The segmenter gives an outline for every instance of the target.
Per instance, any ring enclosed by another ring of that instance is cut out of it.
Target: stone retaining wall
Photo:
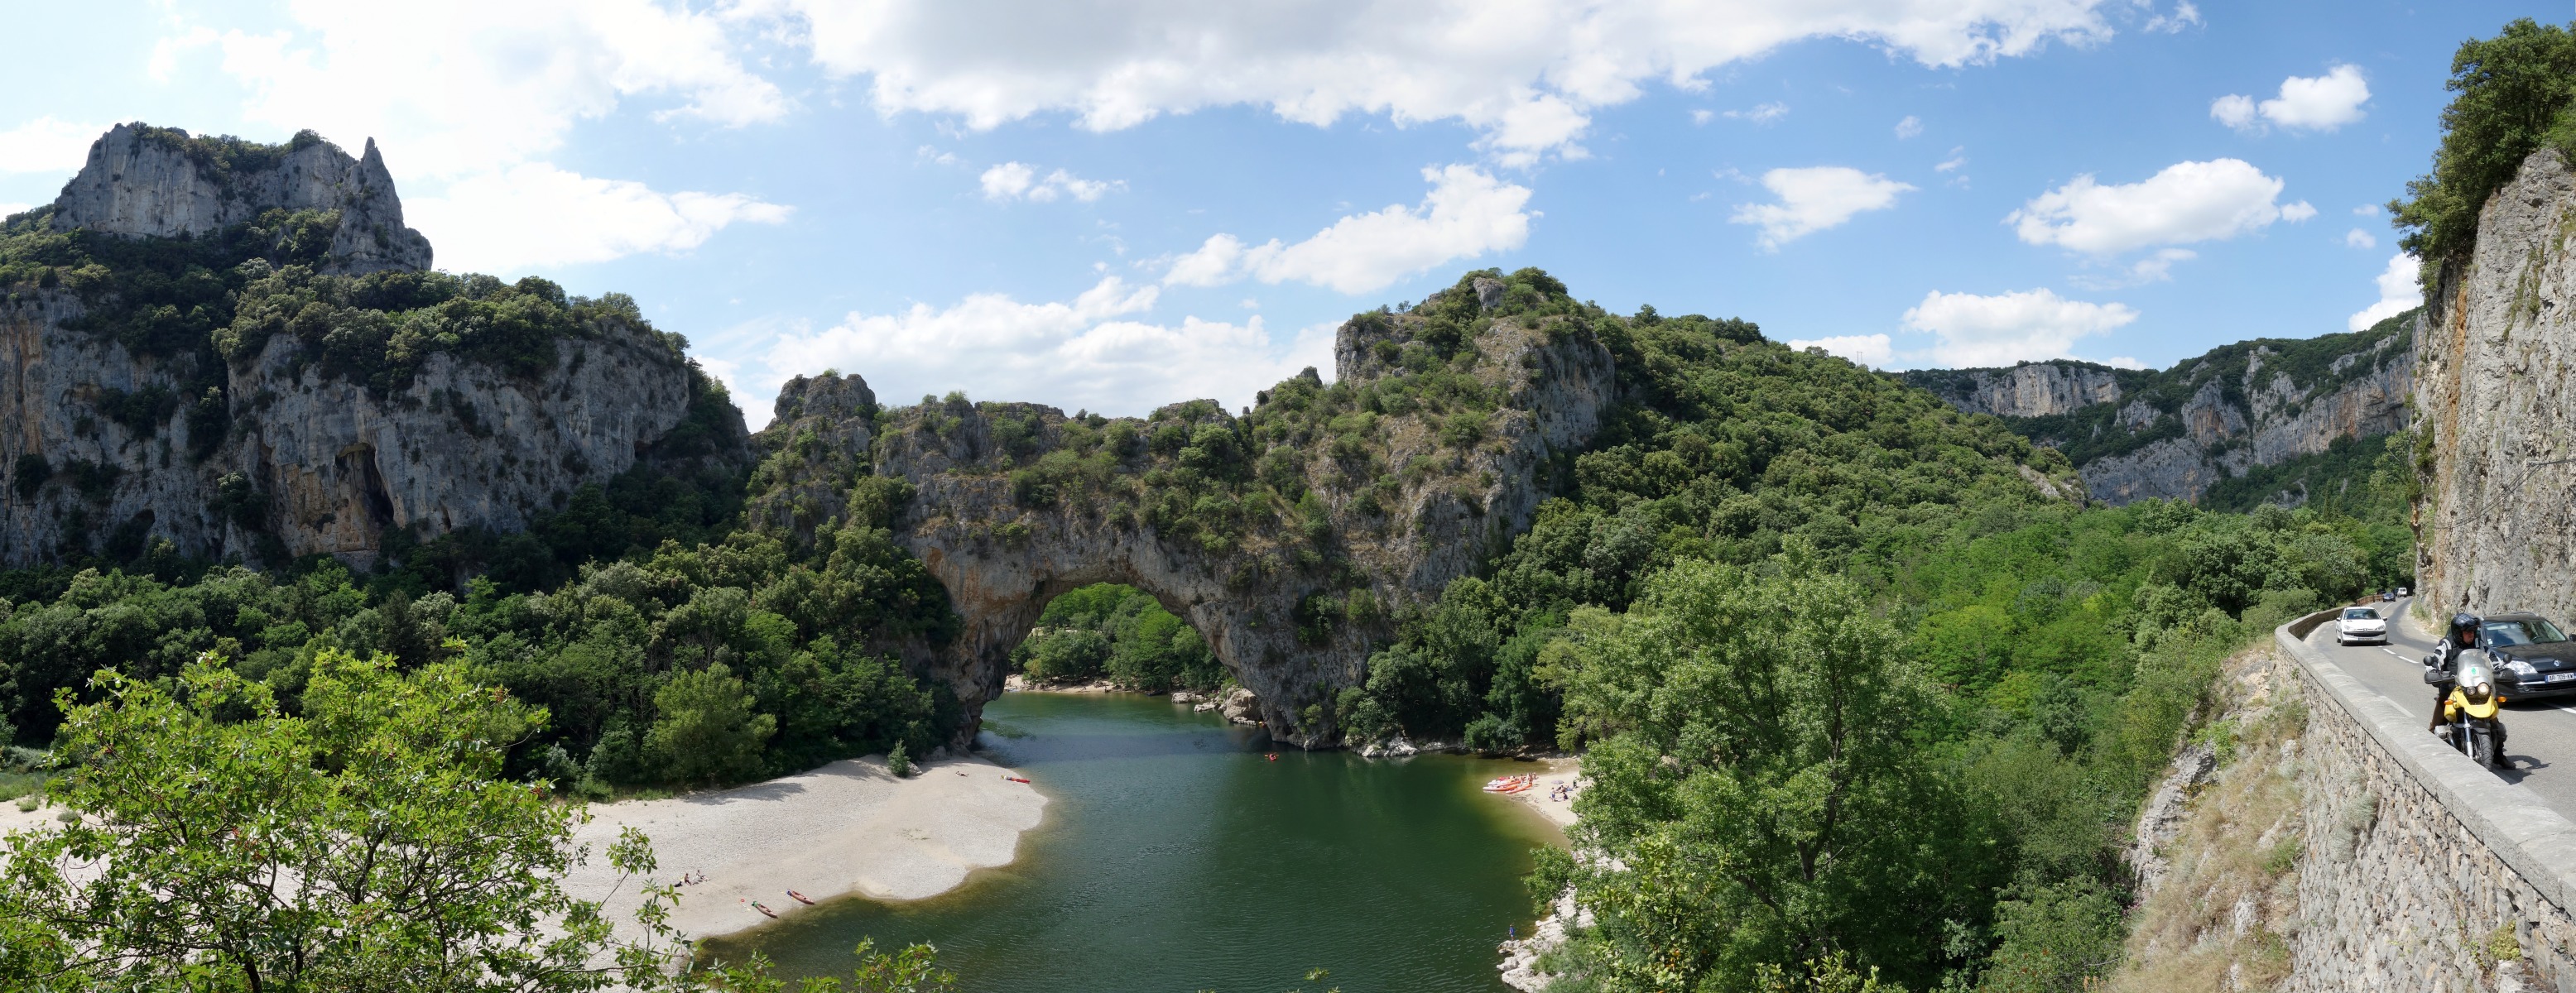
[[[2298,672],[2310,712],[2304,748],[2321,775],[2307,786],[2305,847],[2297,863],[2299,922],[2288,938],[2292,974],[2281,988],[2290,991],[2412,990],[2434,991],[2515,990],[2531,976],[2562,990],[2576,989],[2576,922],[2567,909],[2576,881],[2576,824],[2424,733],[2421,725],[2303,640],[2332,610],[2283,626],[2274,633],[2283,655]],[[2500,967],[2490,946],[2507,932],[2525,964]]]

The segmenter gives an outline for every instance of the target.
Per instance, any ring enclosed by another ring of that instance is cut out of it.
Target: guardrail
[[[2332,700],[2479,842],[2544,899],[2566,914],[2576,900],[2576,865],[2569,864],[2564,854],[2576,850],[2576,823],[2534,798],[2504,783],[2454,749],[2423,731],[2422,722],[2410,717],[2304,639],[2337,611],[2327,610],[2298,619],[2275,629],[2276,642],[2286,655],[2297,662],[2317,688]]]

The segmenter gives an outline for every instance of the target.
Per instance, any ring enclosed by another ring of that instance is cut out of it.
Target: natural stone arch
[[[1260,407],[1231,416],[1212,400],[1170,405],[1145,418],[1069,417],[1052,406],[929,399],[907,408],[884,410],[859,376],[799,377],[782,386],[750,515],[755,525],[805,536],[838,520],[883,523],[945,588],[963,627],[946,646],[899,645],[917,671],[952,686],[970,716],[961,738],[971,737],[983,703],[1000,692],[1010,655],[1054,595],[1093,582],[1123,582],[1153,596],[1199,631],[1215,656],[1259,701],[1262,720],[1274,737],[1310,748],[1338,740],[1337,695],[1363,681],[1371,647],[1391,641],[1398,612],[1436,598],[1451,580],[1474,572],[1526,527],[1614,397],[1612,356],[1579,319],[1498,315],[1504,284],[1480,277],[1404,313],[1362,313],[1337,332],[1335,385],[1308,371],[1262,394]],[[1435,409],[1359,411],[1319,421],[1317,410],[1352,410],[1363,392],[1401,389],[1425,367],[1481,385],[1480,432],[1443,431]]]

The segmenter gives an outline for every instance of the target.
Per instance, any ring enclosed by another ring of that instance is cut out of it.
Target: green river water
[[[1050,799],[1042,826],[1021,838],[1018,860],[937,898],[898,905],[848,898],[757,931],[710,943],[709,951],[728,960],[763,950],[790,975],[848,973],[851,948],[865,935],[885,948],[930,941],[969,993],[1277,991],[1337,986],[1347,993],[1500,991],[1495,946],[1516,927],[1526,933],[1533,915],[1522,883],[1533,846],[1563,842],[1536,814],[1477,790],[1491,776],[1533,770],[1529,764],[1439,756],[1375,762],[1341,752],[1280,751],[1276,761],[1265,760],[1266,737],[1153,696],[1014,693],[987,707],[981,744],[995,760],[1024,772]],[[1331,971],[1324,983],[1300,983],[1316,967]]]

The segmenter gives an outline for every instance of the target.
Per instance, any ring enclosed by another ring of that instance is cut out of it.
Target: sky
[[[0,214],[51,201],[107,126],[130,120],[276,142],[308,127],[355,153],[375,139],[441,269],[552,278],[577,295],[627,292],[730,388],[756,428],[785,378],[831,369],[862,375],[888,404],[946,392],[1127,415],[1202,396],[1234,406],[1310,364],[1330,378],[1333,330],[1353,312],[1422,299],[1472,268],[1540,266],[1606,309],[1747,318],[1771,337],[1886,369],[2001,365],[2057,357],[2159,369],[2235,340],[2342,333],[2414,304],[2414,273],[2380,207],[2429,166],[2453,50],[2517,17],[2564,21],[2576,5],[2511,2],[2076,0],[1589,0],[1241,0],[1219,4],[1158,0],[455,0],[435,6],[337,0],[242,3],[8,2],[17,37],[80,41],[16,46],[0,66]]]

